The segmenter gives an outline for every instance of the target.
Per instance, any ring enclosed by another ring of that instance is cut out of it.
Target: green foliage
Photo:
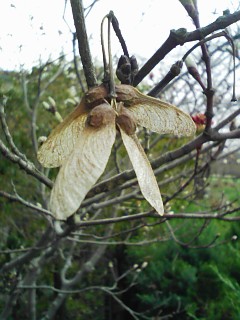
[[[208,262],[203,263],[201,250],[195,251],[188,249],[181,248],[173,243],[169,244],[154,245],[147,249],[133,250],[129,250],[130,257],[136,261],[144,259],[149,259],[149,266],[142,273],[139,277],[140,283],[137,289],[137,296],[142,310],[149,310],[149,315],[154,316],[160,311],[162,315],[175,314],[179,309],[179,314],[176,320],[181,314],[184,315],[184,319],[238,319],[239,313],[239,298],[240,290],[238,280],[231,275],[231,267],[235,262],[235,256],[229,256],[226,260],[226,255],[232,245],[223,246],[213,249],[204,249],[208,254]],[[215,250],[218,254],[213,253]]]
[[[171,222],[172,229],[177,228],[175,234],[182,243],[186,242],[186,246],[182,246],[173,241],[163,242],[140,248],[128,248],[129,259],[135,263],[140,263],[140,261],[149,261],[148,267],[141,272],[139,276],[140,285],[136,289],[136,293],[141,311],[148,310],[148,315],[152,317],[159,313],[162,316],[171,314],[174,319],[191,319],[206,320],[239,319],[240,311],[239,305],[240,297],[240,288],[239,284],[240,278],[240,265],[239,252],[240,246],[235,235],[239,234],[239,227],[237,224],[227,225],[223,222],[213,221],[209,224],[195,242],[191,242],[197,232],[203,225],[201,221],[196,222],[190,221],[185,222],[180,229],[178,228],[179,222]],[[237,190],[229,187],[224,190],[224,196],[231,201],[236,201]],[[218,182],[218,188],[208,191],[217,194],[222,188],[222,184]],[[149,232],[158,232],[164,236],[164,227],[160,227]],[[232,179],[221,181],[226,185],[231,186]],[[216,246],[210,244],[217,235]],[[239,188],[239,180],[235,185]],[[214,179],[211,183],[215,183]],[[196,247],[196,249],[190,247]]]

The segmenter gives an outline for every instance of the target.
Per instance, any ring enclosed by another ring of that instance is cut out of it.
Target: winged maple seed
[[[49,208],[56,219],[65,220],[77,210],[88,192],[99,178],[105,169],[115,140],[117,130],[120,131],[122,139],[131,161],[137,177],[142,194],[149,203],[161,216],[164,212],[163,203],[157,182],[150,164],[144,151],[135,133],[137,125],[143,126],[155,132],[169,134],[190,136],[195,134],[196,127],[190,116],[174,106],[158,99],[146,96],[130,85],[116,85],[116,99],[109,99],[107,88],[103,85],[91,89],[85,94],[77,108],[64,119],[52,132],[46,141],[40,148],[38,154],[38,160],[45,167],[61,167],[50,196]]]

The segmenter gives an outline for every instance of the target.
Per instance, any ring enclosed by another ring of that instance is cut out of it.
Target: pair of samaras
[[[143,126],[157,133],[189,136],[194,135],[196,127],[190,116],[174,106],[160,100],[144,95],[130,85],[116,85],[116,99],[109,99],[107,89],[102,85],[90,90],[85,94],[77,108],[71,113],[55,128],[39,150],[38,155],[39,162],[45,167],[56,167],[61,166],[50,196],[49,208],[56,219],[65,220],[77,210],[88,192],[104,171],[111,153],[111,150],[115,140],[117,130],[120,131],[122,139],[136,174],[142,194],[149,203],[161,216],[164,212],[163,203],[156,179],[146,155],[135,133],[137,125]]]

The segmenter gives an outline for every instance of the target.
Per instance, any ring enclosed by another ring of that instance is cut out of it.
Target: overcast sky
[[[49,57],[53,59],[58,57],[60,52],[63,51],[71,57],[72,43],[71,45],[72,37],[71,33],[74,29],[69,0],[66,7],[64,22],[63,16],[65,5],[65,0],[1,0],[0,11],[0,69],[13,69],[23,65],[28,68],[37,63],[41,58],[44,62]],[[91,11],[86,20],[88,33],[91,40],[91,46],[92,56],[101,60],[100,33],[100,24],[104,15],[113,10],[119,21],[121,29],[128,46],[130,54],[136,54],[146,59],[154,53],[169,34],[169,30],[184,27],[190,31],[194,29],[190,19],[178,0],[99,0]],[[232,12],[237,9],[240,1],[234,0],[198,0],[201,23],[203,26],[215,20],[227,8]],[[114,42],[114,52],[121,52],[118,42]],[[87,7],[94,0],[84,0],[84,6]]]

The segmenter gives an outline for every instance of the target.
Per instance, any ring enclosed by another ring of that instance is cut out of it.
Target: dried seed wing
[[[116,132],[115,121],[114,121],[101,128],[97,128],[89,126],[84,129],[81,134],[81,137],[75,146],[69,158],[65,161],[60,169],[51,193],[49,207],[51,211],[56,219],[65,220],[77,210],[88,192],[102,174],[107,164],[115,138]]]
[[[136,135],[128,135],[122,130],[120,126],[119,126],[123,142],[130,158],[138,180],[141,192],[145,198],[150,204],[160,215],[164,215],[164,210],[160,191],[155,177],[149,161]]]
[[[47,139],[39,149],[38,154],[38,161],[45,167],[59,167],[72,151],[76,143],[79,139],[86,122],[87,116],[87,110],[83,99],[78,107],[77,107],[52,131]]]
[[[139,125],[147,128],[154,132],[162,134],[173,134],[179,136],[191,136],[195,134],[196,130],[196,126],[191,117],[187,114],[176,107],[170,104],[155,98],[144,95],[139,92],[139,99],[135,99],[133,104],[127,109],[132,112]]]

